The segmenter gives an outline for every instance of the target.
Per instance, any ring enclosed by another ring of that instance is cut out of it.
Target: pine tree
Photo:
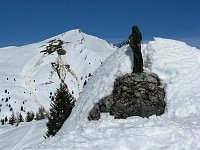
[[[32,111],[31,114],[31,121],[34,119],[35,115]]]
[[[12,124],[16,123],[16,118],[14,114],[14,112],[12,112],[12,114],[10,118],[9,119],[9,124],[14,125]]]
[[[23,115],[22,117],[21,112],[19,115],[18,122],[24,122]]]
[[[26,117],[26,122],[28,122],[32,121],[31,118],[31,114],[28,110]]]
[[[7,116],[5,118],[5,123],[8,121]]]
[[[59,131],[63,124],[67,119],[71,113],[72,109],[74,105],[74,99],[70,93],[69,92],[65,85],[60,84],[60,87],[52,97],[51,102],[50,114],[49,114],[47,126],[48,130],[46,134],[47,136],[48,137],[53,136]]]
[[[23,111],[23,106],[21,106],[21,111]]]
[[[5,123],[4,119],[1,119],[1,120],[2,125],[6,124]]]
[[[29,122],[33,120],[34,118],[34,113],[32,112],[27,112],[26,121],[27,122]]]
[[[45,119],[47,115],[47,113],[44,107],[42,106],[40,106],[37,113],[36,114],[36,120],[38,120]]]

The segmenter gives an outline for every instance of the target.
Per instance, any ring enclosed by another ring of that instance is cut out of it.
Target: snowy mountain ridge
[[[70,91],[76,99],[78,98],[81,91],[82,91],[84,82],[86,83],[92,74],[111,53],[117,49],[107,42],[101,39],[82,33],[78,28],[62,34],[38,43],[28,45],[19,47],[8,47],[0,49],[0,64],[1,68],[0,75],[1,78],[0,83],[0,98],[1,102],[0,113],[0,118],[10,117],[12,110],[16,113],[22,112],[23,116],[29,111],[37,112],[38,107],[43,106],[48,110],[50,106],[50,92],[54,93],[62,79],[66,83]],[[62,41],[62,49],[66,54],[59,54],[59,50],[55,49],[58,44],[58,41]],[[48,48],[53,49],[52,53],[48,53],[40,52],[45,50]]]

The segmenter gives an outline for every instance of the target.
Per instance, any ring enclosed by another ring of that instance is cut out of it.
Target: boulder
[[[95,105],[90,112],[88,118],[90,120],[98,120],[100,117],[100,113],[104,113],[106,112],[118,119],[124,119],[131,116],[136,116],[145,117],[147,118],[153,115],[155,115],[159,116],[163,114],[165,109],[166,104],[164,100],[165,98],[165,92],[163,86],[162,86],[158,76],[154,73],[141,73],[137,74],[133,73],[131,74],[127,74],[123,76],[116,79],[114,83],[114,87],[111,95],[108,96],[103,98],[97,103]]]
[[[60,55],[66,55],[66,51],[63,49],[61,48],[57,50],[57,54]]]

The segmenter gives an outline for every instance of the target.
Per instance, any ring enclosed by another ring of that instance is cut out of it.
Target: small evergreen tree
[[[26,122],[28,122],[32,121],[31,118],[31,114],[28,110],[26,117]]]
[[[86,79],[83,85],[83,88],[87,83]]]
[[[31,121],[34,119],[35,115],[32,111],[31,114],[31,118],[32,120]]]
[[[8,121],[7,116],[5,118],[5,123]]]
[[[6,124],[5,123],[4,119],[1,119],[1,120],[2,125]]]
[[[35,120],[41,120],[40,115],[39,113],[36,113],[36,117]]]
[[[14,125],[12,124],[16,123],[16,118],[14,114],[14,112],[12,112],[12,114],[10,118],[9,119],[9,124]]]
[[[21,106],[21,111],[23,111],[23,106]]]
[[[47,115],[47,113],[44,107],[42,106],[40,106],[37,113],[36,114],[36,120],[38,120],[45,119]]]
[[[24,122],[23,115],[22,117],[21,112],[19,115],[18,122]]]
[[[33,120],[34,118],[34,113],[32,112],[27,112],[26,121],[27,122],[29,122]]]
[[[51,104],[50,113],[48,119],[47,127],[48,129],[47,134],[46,132],[47,137],[53,136],[59,131],[63,124],[69,116],[71,113],[72,109],[74,105],[74,99],[70,93],[69,92],[65,85],[61,84],[60,83],[60,88],[59,88],[51,99]]]

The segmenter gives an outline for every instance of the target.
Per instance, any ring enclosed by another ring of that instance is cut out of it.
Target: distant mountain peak
[[[21,106],[23,106],[23,110],[22,115],[26,115],[27,111],[31,111],[36,112],[39,106],[42,105],[48,110],[50,105],[49,93],[54,92],[60,83],[61,82],[65,83],[75,98],[78,98],[80,93],[82,92],[84,83],[88,81],[90,77],[95,71],[110,54],[116,50],[116,48],[106,42],[106,41],[84,33],[79,29],[74,29],[45,40],[44,41],[27,45],[18,47],[8,47],[0,49],[0,68],[1,66],[0,74],[1,78],[0,83],[0,99],[3,99],[1,109],[0,118],[6,116],[10,117],[11,113],[10,108],[16,113],[20,111]],[[5,89],[11,94],[4,93]],[[8,98],[7,102],[4,101]]]

